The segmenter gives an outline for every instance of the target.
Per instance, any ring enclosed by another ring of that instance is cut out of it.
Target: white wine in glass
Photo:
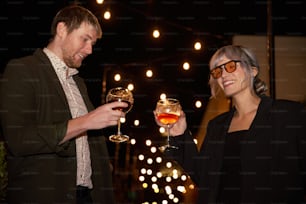
[[[134,102],[133,95],[131,91],[125,88],[121,87],[117,87],[109,90],[106,97],[106,102],[109,103],[117,101],[124,102],[128,104],[128,106],[126,107],[117,107],[113,109],[118,110],[125,112],[123,113],[128,113],[132,108]],[[121,126],[120,117],[118,120],[117,131],[117,133],[110,136],[109,135],[109,139],[110,141],[119,143],[121,142],[125,142],[129,140],[129,136],[121,133]]]
[[[181,108],[181,104],[180,106],[179,100],[172,98],[168,98],[164,99],[161,99],[157,102],[155,110],[156,116],[158,121],[162,124],[166,126],[167,134],[167,144],[158,148],[162,151],[173,149],[177,149],[178,147],[170,145],[169,141],[170,139],[170,129],[178,120],[180,116]]]

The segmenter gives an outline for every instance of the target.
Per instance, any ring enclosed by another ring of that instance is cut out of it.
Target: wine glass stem
[[[167,125],[167,144],[169,147],[170,143],[170,125]]]
[[[117,124],[118,122],[117,127],[117,135],[121,135],[121,128],[120,130],[121,126],[120,118],[119,117]]]

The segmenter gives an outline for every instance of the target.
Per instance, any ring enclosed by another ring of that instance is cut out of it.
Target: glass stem
[[[170,143],[170,125],[167,125],[167,144],[169,147]]]
[[[118,120],[117,131],[117,135],[121,135],[121,129],[120,131],[121,126],[120,117]]]

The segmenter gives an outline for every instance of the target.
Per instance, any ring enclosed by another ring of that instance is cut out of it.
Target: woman
[[[213,98],[219,91],[223,91],[226,96],[232,99],[233,106],[231,110],[216,117],[209,122],[205,139],[199,153],[187,128],[185,114],[183,113],[178,122],[171,129],[171,144],[178,145],[179,149],[166,152],[167,156],[171,156],[181,164],[198,186],[199,193],[198,202],[202,204],[209,203],[299,203],[305,202],[306,170],[306,139],[305,134],[306,112],[302,104],[296,102],[284,100],[274,100],[262,94],[266,89],[265,84],[258,78],[259,66],[254,54],[248,49],[241,46],[231,45],[220,48],[210,59],[210,84]]]

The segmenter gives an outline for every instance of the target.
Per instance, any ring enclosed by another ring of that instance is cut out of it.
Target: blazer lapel
[[[64,101],[63,102],[69,110],[69,105],[65,94],[60,82],[56,73],[49,59],[44,53],[41,49],[37,49],[34,54],[37,57],[42,61],[41,65],[40,65],[47,75],[49,75],[49,78],[52,82],[55,89],[59,95],[60,100]]]

